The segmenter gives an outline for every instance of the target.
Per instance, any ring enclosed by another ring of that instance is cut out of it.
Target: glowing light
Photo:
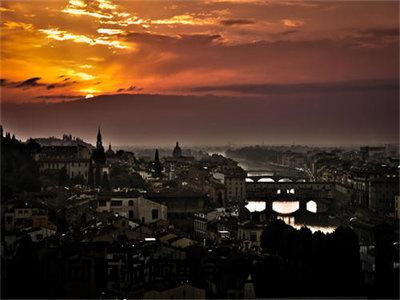
[[[120,34],[124,32],[123,30],[115,29],[113,29],[101,28],[97,30],[97,32],[103,34],[107,34],[111,35]]]
[[[113,18],[113,16],[108,14],[104,14],[97,12],[91,12],[83,9],[75,8],[68,7],[68,8],[63,9],[62,12],[74,15],[85,15],[97,18],[102,19],[102,18],[109,19]]]
[[[78,35],[66,32],[61,30],[55,29],[40,29],[39,31],[47,34],[47,38],[53,39],[58,41],[71,40],[77,43],[85,43],[91,45],[105,45],[110,47],[122,49],[129,48],[127,45],[121,43],[120,41],[114,40],[111,41],[104,37],[92,38],[88,37],[84,35]]]
[[[69,3],[71,6],[82,7],[82,8],[88,6],[83,2],[85,1],[77,0],[70,0]]]
[[[203,18],[205,19],[200,18],[196,18],[190,15],[186,14],[187,15],[181,15],[173,16],[173,17],[169,19],[165,19],[153,20],[151,22],[152,24],[165,25],[181,24],[182,25],[206,25],[215,24],[216,22],[214,19],[210,18]]]
[[[299,27],[305,24],[304,23],[304,22],[299,20],[284,19],[281,21],[284,26],[289,27]]]
[[[271,178],[261,178],[261,179],[257,181],[259,182],[273,182],[275,181]]]
[[[105,9],[112,10],[116,9],[117,6],[113,4],[110,1],[106,0],[98,0],[99,4],[99,8],[101,9]]]
[[[245,206],[250,212],[261,211],[265,210],[266,206],[266,203],[263,201],[249,201],[249,203]]]
[[[307,210],[313,213],[317,213],[317,203],[314,201],[309,201],[308,203],[307,201],[306,208]]]
[[[89,98],[93,98],[95,96],[92,94],[88,94],[84,97],[87,99]]]
[[[276,212],[280,213],[281,214],[290,214],[298,210],[300,206],[300,205],[298,201],[274,201],[272,205],[272,209]]]

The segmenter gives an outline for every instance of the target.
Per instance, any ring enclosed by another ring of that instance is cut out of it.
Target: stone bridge
[[[289,171],[281,172],[266,170],[257,170],[253,171],[248,169],[247,173],[246,182],[304,182],[308,181],[307,176],[304,174],[299,173],[299,171]]]
[[[294,195],[287,194],[279,195],[264,197],[260,197],[248,198],[248,203],[255,202],[265,202],[265,209],[269,212],[273,212],[277,214],[286,215],[300,214],[311,213],[322,213],[327,211],[333,209],[334,203],[332,198],[325,198],[305,197],[301,197]],[[296,209],[292,212],[288,213],[281,213],[277,211],[273,210],[273,206],[274,202],[282,203],[283,202],[291,202],[298,203],[298,209]],[[315,205],[315,210],[307,210],[307,203],[314,202],[311,204]]]

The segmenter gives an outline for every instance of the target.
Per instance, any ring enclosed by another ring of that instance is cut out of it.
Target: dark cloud
[[[33,77],[31,78],[16,84],[18,85],[14,86],[17,88],[21,88],[25,89],[27,88],[34,87],[45,86],[46,84],[41,83],[37,82],[42,78],[40,77]]]
[[[140,91],[144,90],[143,89],[143,88],[135,86],[131,86],[129,87],[125,89],[126,88],[121,88],[117,90],[118,93],[125,92]]]
[[[399,35],[399,28],[370,28],[368,29],[360,30],[357,32],[363,35],[370,36],[377,38],[388,37],[398,37]]]
[[[278,35],[284,35],[282,36],[292,34],[300,32],[300,30],[294,29],[293,30],[289,30],[285,31],[279,33]]]
[[[46,87],[47,90],[51,90],[57,88],[61,88],[72,85],[78,83],[78,81],[68,82],[64,79],[61,83],[43,83],[39,82],[41,79],[41,77],[33,77],[26,80],[18,82],[10,82],[9,80],[5,79],[1,79],[1,86],[9,87],[14,88],[19,88],[24,89],[40,87]]]
[[[246,19],[224,19],[226,20],[222,20],[220,23],[225,26],[243,25],[248,25],[256,23],[252,20]]]
[[[2,107],[2,121],[4,126],[12,128],[23,136],[53,135],[65,131],[74,132],[82,138],[91,140],[95,139],[96,129],[100,122],[104,131],[104,135],[119,144],[151,144],[156,145],[173,143],[178,140],[186,144],[193,143],[203,144],[208,143],[226,144],[230,142],[243,143],[259,143],[263,141],[267,143],[334,143],[366,144],[398,142],[399,137],[398,90],[385,91],[374,90],[355,93],[323,93],[251,96],[244,94],[237,97],[124,94],[94,97],[89,101],[83,99],[74,101],[55,101],[50,105],[38,103],[25,105],[5,103]]]
[[[57,94],[55,95],[41,95],[34,98],[39,99],[77,99],[85,97],[82,95],[71,95]]]
[[[332,82],[311,83],[297,84],[238,84],[214,86],[202,86],[191,88],[190,91],[195,92],[231,92],[243,94],[264,95],[268,95],[310,93],[335,93],[350,92],[383,91],[398,90],[399,84],[397,80],[392,80],[379,79],[375,80],[364,80],[354,81]]]

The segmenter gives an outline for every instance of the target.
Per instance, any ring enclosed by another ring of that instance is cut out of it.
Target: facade
[[[241,241],[242,247],[245,249],[259,248],[261,244],[261,236],[266,226],[265,224],[260,224],[254,223],[250,221],[244,221],[246,222],[239,223],[238,226],[238,240]]]
[[[145,224],[152,223],[161,220],[167,220],[167,208],[166,206],[141,197],[112,197],[108,199],[99,198],[98,203],[97,212],[112,212],[129,219],[130,220],[136,220]]]
[[[226,192],[225,197],[228,202],[241,202],[246,200],[246,184],[245,180],[247,175],[245,171],[240,168],[229,168],[213,174],[213,177],[225,186]]]
[[[395,203],[394,214],[395,218],[400,219],[400,196],[396,195],[398,196],[395,196]]]
[[[392,212],[395,207],[395,197],[399,195],[399,183],[397,175],[396,177],[390,177],[394,175],[387,175],[388,177],[375,178],[375,179],[369,181],[368,195],[369,205],[370,208],[384,212]]]
[[[52,170],[59,171],[64,168],[65,168],[67,176],[71,179],[77,177],[82,177],[86,181],[88,178],[89,167],[90,157],[90,150],[84,146],[80,145],[76,145],[74,146],[50,146],[42,147],[39,152],[35,155],[35,159],[39,166],[39,172],[44,173],[45,171]]]
[[[197,288],[188,284],[183,285],[178,287],[162,290],[151,290],[144,293],[143,299],[205,299],[205,290],[203,289]]]

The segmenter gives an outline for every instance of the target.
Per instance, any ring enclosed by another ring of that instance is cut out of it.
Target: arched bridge
[[[279,172],[275,172],[268,170],[248,170],[247,173],[246,182],[272,182],[270,183],[277,182],[304,182],[308,181],[307,176],[306,176],[298,171],[292,170],[294,171],[287,171],[283,173]]]
[[[295,195],[287,195],[280,195],[264,197],[257,197],[248,199],[246,207],[249,211],[267,211],[271,213],[273,212],[279,215],[292,215],[296,214],[319,213],[324,213],[334,209],[334,204],[331,198],[300,197]]]

